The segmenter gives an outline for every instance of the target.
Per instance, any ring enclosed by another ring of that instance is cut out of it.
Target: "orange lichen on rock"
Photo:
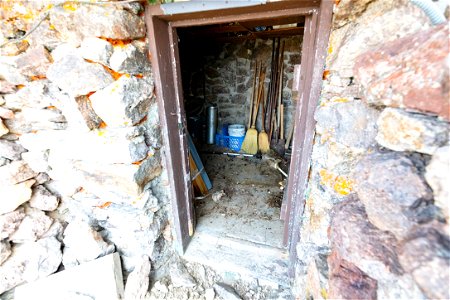
[[[39,80],[46,79],[46,76],[44,75],[34,75],[36,76],[31,76],[31,80],[34,81]]]
[[[116,80],[125,75],[126,76],[128,75],[129,78],[129,74],[120,73],[113,70],[108,67],[104,66],[102,66],[106,69],[105,70],[109,72],[115,80]]]
[[[325,70],[323,73],[323,80],[326,80],[328,77],[330,73],[330,71],[329,70]]]
[[[333,187],[336,192],[342,195],[347,195],[351,193],[352,191],[353,186],[353,182],[343,177],[337,177],[335,183]]]
[[[96,206],[97,207],[103,209],[109,207],[112,203],[113,202],[108,202],[110,201],[106,202],[100,205]]]
[[[321,177],[321,185],[327,186],[331,188],[337,193],[341,195],[346,195],[350,194],[353,190],[353,185],[354,185],[353,181],[343,176],[339,176],[325,169],[321,169],[319,173]]]
[[[126,75],[131,76],[128,74],[120,73],[115,71],[108,67],[104,65],[102,65],[107,72],[111,74],[114,79],[115,81],[124,75]],[[97,63],[93,61],[88,59],[85,59],[86,62],[93,63]],[[88,96],[90,96],[89,94]]]
[[[124,47],[131,43],[134,40],[128,39],[123,40],[107,38],[103,37],[99,37],[99,38],[107,41],[113,45],[114,46],[120,47]]]

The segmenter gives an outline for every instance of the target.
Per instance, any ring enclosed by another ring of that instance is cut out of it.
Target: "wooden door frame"
[[[330,30],[333,2],[329,0],[310,0],[300,1],[274,1],[263,5],[175,15],[165,15],[160,5],[146,6],[145,17],[150,48],[150,55],[155,81],[157,99],[164,147],[163,148],[172,198],[173,225],[175,234],[175,248],[180,254],[184,252],[194,232],[195,222],[189,167],[186,136],[186,119],[182,97],[181,75],[178,50],[177,28],[242,21],[259,20],[289,16],[305,16],[305,32],[302,50],[301,73],[298,89],[300,93],[296,108],[295,127],[292,143],[293,147],[287,192],[287,209],[283,241],[289,250],[291,261],[296,259],[296,246],[300,239],[300,229],[305,201],[304,195],[307,184],[314,134],[314,114],[319,98]]]

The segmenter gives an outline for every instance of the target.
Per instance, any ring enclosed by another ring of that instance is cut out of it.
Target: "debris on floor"
[[[223,191],[225,190],[219,190],[221,191],[214,192],[212,195],[212,200],[217,203],[223,196],[226,196],[225,192]]]
[[[179,273],[190,276],[195,284],[191,286],[177,286],[172,280],[172,275],[164,277],[152,283],[151,288],[145,299],[146,300],[174,299],[181,300],[215,300],[232,299],[255,300],[273,299],[284,300],[293,299],[289,288],[282,288],[274,289],[273,287],[262,284],[256,279],[249,278],[245,280],[240,279],[236,280],[232,279],[234,275],[230,273],[220,275],[208,267],[196,263],[188,262],[183,266],[184,262],[174,262],[171,268],[172,272]],[[174,270],[180,268],[177,272]]]

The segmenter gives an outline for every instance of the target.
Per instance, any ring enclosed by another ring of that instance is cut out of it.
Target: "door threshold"
[[[289,268],[289,254],[286,249],[282,249],[231,237],[218,236],[200,228],[198,228],[192,239],[183,257],[186,261],[200,264],[209,267],[219,274],[230,278],[246,280],[246,279],[257,280],[260,286],[267,286],[275,289],[279,287],[291,287],[291,279],[288,274]]]

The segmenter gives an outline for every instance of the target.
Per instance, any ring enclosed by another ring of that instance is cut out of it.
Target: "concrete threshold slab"
[[[290,287],[291,283],[288,273],[288,253],[285,249],[281,249],[265,245],[231,237],[218,236],[210,233],[206,230],[199,230],[194,235],[183,258],[188,261],[198,263],[210,267],[219,274],[234,273],[240,278],[257,279],[262,285]]]

